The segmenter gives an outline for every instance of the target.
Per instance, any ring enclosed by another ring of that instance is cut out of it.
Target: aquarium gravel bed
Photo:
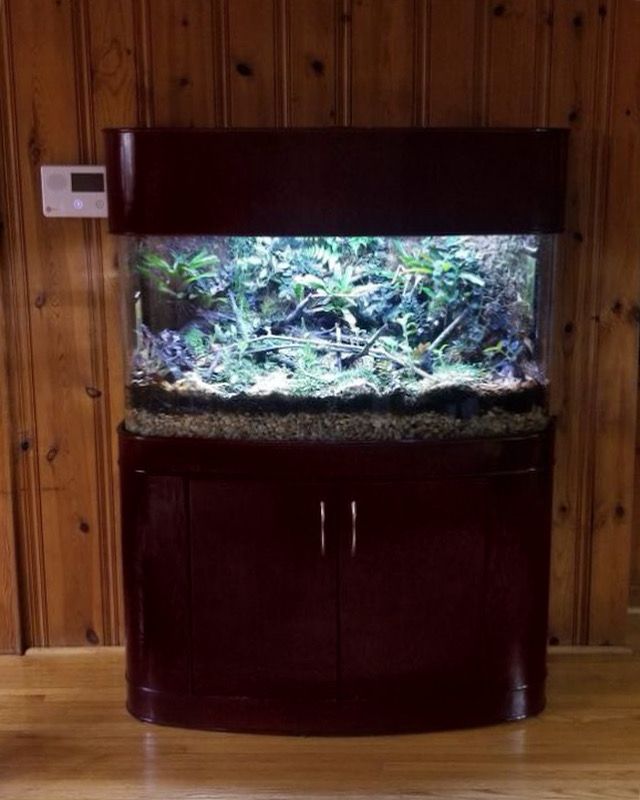
[[[458,371],[448,376],[444,373],[428,376],[410,391],[394,389],[378,391],[356,381],[343,385],[337,394],[333,385],[322,391],[297,397],[287,391],[286,382],[278,388],[277,381],[271,380],[261,388],[227,395],[220,387],[204,383],[192,374],[172,383],[132,384],[128,388],[126,427],[130,432],[142,435],[218,438],[241,440],[382,441],[513,435],[541,431],[549,422],[544,411],[546,388],[542,382],[504,379],[482,381],[465,378]]]
[[[293,414],[216,412],[193,414],[154,413],[141,409],[128,409],[124,425],[130,433],[147,436],[220,438],[233,440],[304,441],[387,441],[521,435],[545,430],[550,420],[540,407],[530,411],[516,414],[498,408],[468,419],[463,419],[436,412],[424,412],[413,414],[403,414],[368,412],[353,413],[343,412],[308,413],[301,412]]]

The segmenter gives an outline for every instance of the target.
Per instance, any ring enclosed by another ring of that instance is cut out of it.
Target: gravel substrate
[[[548,424],[549,418],[540,407],[523,413],[516,413],[495,409],[468,419],[463,419],[437,412],[401,414],[366,412],[356,413],[327,412],[323,413],[308,413],[300,412],[287,414],[218,412],[187,414],[154,413],[143,409],[128,408],[125,420],[125,429],[136,434],[150,436],[220,438],[234,440],[361,441],[411,440],[516,435],[542,431]]]

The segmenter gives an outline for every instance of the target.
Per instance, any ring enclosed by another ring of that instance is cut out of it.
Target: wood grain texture
[[[559,415],[554,524],[551,635],[563,642],[621,642],[629,560],[635,434],[637,259],[637,189],[629,183],[637,155],[637,42],[640,37],[638,4],[630,0],[249,0],[8,0],[0,6],[2,37],[3,266],[2,285],[7,374],[0,444],[9,455],[0,483],[13,505],[25,643],[54,644],[120,640],[117,510],[113,432],[123,409],[117,259],[113,243],[101,224],[42,220],[37,175],[39,163],[102,159],[100,128],[105,125],[169,123],[183,125],[570,125],[572,132],[569,177],[568,232],[560,243],[555,298],[551,403]],[[16,609],[15,586],[0,580],[0,607]],[[0,640],[15,639],[14,622],[0,626]]]
[[[482,120],[490,126],[525,126],[538,124],[538,111],[546,82],[544,73],[548,48],[550,4],[549,0],[506,0],[502,2],[487,0],[483,10],[486,17],[484,43],[485,63],[484,67],[485,77],[482,111]]]
[[[92,295],[94,299],[95,319],[100,338],[98,357],[105,400],[102,424],[102,463],[104,554],[105,595],[109,601],[107,611],[110,624],[110,643],[123,641],[123,622],[120,565],[120,527],[116,428],[123,415],[124,403],[124,382],[119,257],[116,240],[108,234],[104,225],[95,223],[90,226],[94,250]],[[90,110],[87,134],[91,140],[91,157],[100,163],[104,160],[102,128],[124,123],[135,124],[138,118],[135,53],[135,33],[134,18],[129,0],[91,0],[87,7],[87,56],[90,62],[91,82],[87,102]]]
[[[13,408],[10,400],[13,388],[16,383],[11,365],[12,356],[15,351],[10,339],[0,333],[0,653],[19,652],[21,645],[21,631],[17,552],[15,486],[19,475],[14,457],[12,436],[13,424]],[[11,166],[7,163],[11,145],[3,130],[0,134],[1,170],[0,185],[6,190],[1,193],[0,206],[7,234],[0,243],[0,261],[3,267],[0,279],[2,298],[10,294],[12,271],[6,268],[10,249],[9,241],[14,233],[10,211],[11,199],[6,189],[14,176]],[[12,320],[12,309],[0,304],[0,332],[9,333],[9,327]],[[0,17],[0,36],[6,32],[6,17]],[[5,101],[11,102],[12,98],[5,95]]]
[[[210,126],[216,123],[213,61],[214,57],[213,36],[213,17],[211,4],[189,0],[153,0],[150,17],[149,36],[153,114],[155,125],[187,125]]]
[[[0,653],[17,653],[21,647],[21,632],[18,590],[18,569],[15,530],[14,501],[14,475],[10,436],[11,428],[11,408],[9,401],[8,361],[9,347],[5,337],[0,337],[0,621]],[[0,329],[6,329],[7,322],[4,309],[0,303]],[[0,258],[4,258],[1,250]]]
[[[8,607],[14,607],[22,601],[25,611],[23,618],[22,632],[25,641],[44,641],[47,623],[44,584],[44,560],[42,551],[39,473],[36,455],[35,389],[32,378],[32,347],[26,266],[27,262],[27,247],[26,232],[22,215],[23,196],[20,178],[20,159],[17,124],[15,81],[15,61],[12,50],[13,31],[7,7],[5,3],[0,8],[2,43],[2,83],[5,114],[1,127],[2,163],[3,268],[1,285],[5,320],[6,363],[10,410],[2,422],[10,427],[3,435],[9,443],[14,515],[12,519],[13,535],[21,555],[21,571],[18,596],[4,597],[2,602]],[[0,617],[3,640],[13,639],[13,616]],[[13,591],[15,587],[6,584],[8,591]]]
[[[612,54],[612,95],[608,110],[609,137],[606,163],[604,218],[600,259],[597,314],[598,322],[595,422],[593,522],[591,549],[589,639],[596,643],[617,642],[624,636],[626,617],[624,611],[629,585],[631,529],[633,499],[634,451],[627,445],[635,425],[637,401],[636,380],[629,366],[638,364],[638,325],[640,318],[640,225],[640,85],[640,51],[628,32],[640,32],[640,5],[632,0],[619,0],[614,5],[616,28]]]
[[[337,113],[339,69],[336,30],[336,0],[289,0],[288,6],[289,24],[289,37],[288,41],[290,85],[289,106],[289,118],[292,125],[317,127],[335,124]]]
[[[558,241],[554,286],[553,347],[550,360],[551,406],[557,417],[557,436],[551,598],[551,635],[563,642],[588,642],[587,617],[589,590],[586,581],[589,570],[589,534],[591,526],[591,490],[593,478],[593,415],[595,384],[593,370],[597,323],[596,310],[597,275],[600,268],[598,252],[601,229],[601,189],[606,105],[603,100],[607,87],[608,71],[605,67],[612,32],[611,15],[601,16],[592,0],[582,0],[569,4],[557,4],[554,10],[548,108],[545,113],[550,125],[571,127],[567,187],[566,232]]]
[[[269,127],[282,121],[283,109],[275,100],[282,97],[276,86],[276,12],[279,7],[277,0],[235,0],[227,5],[226,15],[228,22],[228,58],[227,71],[229,86],[229,121],[232,126]]]
[[[427,10],[426,19],[428,42],[426,50],[423,98],[425,107],[421,115],[424,122],[430,125],[460,126],[479,124],[478,92],[480,69],[479,58],[483,49],[479,46],[479,22],[478,3],[467,0],[450,0],[446,3],[441,0],[431,0]],[[465,42],[464,47],[460,47],[460,42]],[[455,58],[450,57],[455,52]]]
[[[633,494],[634,498],[632,528],[630,571],[630,582],[631,586],[630,599],[630,606],[638,605],[637,599],[640,598],[640,445],[638,434],[640,430],[640,403],[638,403],[636,419],[636,441]],[[640,385],[637,390],[640,392]]]
[[[16,125],[21,163],[22,219],[25,232],[29,304],[34,310],[30,317],[37,431],[43,554],[47,616],[48,641],[70,644],[102,640],[104,629],[100,547],[98,534],[98,488],[96,478],[96,450],[95,403],[101,403],[92,366],[92,339],[88,291],[87,244],[82,227],[65,220],[44,220],[40,211],[39,166],[45,160],[51,163],[77,160],[79,153],[80,64],[74,59],[78,52],[77,29],[78,17],[67,3],[13,4],[9,10],[14,39],[28,44],[14,51],[15,61]]]
[[[351,124],[365,126],[411,125],[414,117],[414,89],[415,73],[414,50],[415,46],[414,5],[413,0],[353,0],[351,12],[342,23],[351,25]]]
[[[352,738],[302,738],[216,734],[144,725],[129,717],[124,709],[123,652],[113,647],[89,651],[31,650],[24,658],[8,657],[0,660],[0,799],[28,797],[32,800],[100,800],[224,798],[311,798],[315,800],[428,797],[480,800],[485,798],[565,800],[573,799],[636,800],[640,781],[638,714],[640,710],[640,662],[637,656],[551,655],[547,711],[536,719],[494,727],[407,736]]]

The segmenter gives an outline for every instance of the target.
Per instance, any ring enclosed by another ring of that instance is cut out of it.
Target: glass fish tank
[[[135,434],[261,440],[413,440],[514,435],[539,431],[547,425],[545,359],[551,236],[523,234],[402,237],[362,236],[121,236],[126,267],[125,298],[128,333],[126,429]]]

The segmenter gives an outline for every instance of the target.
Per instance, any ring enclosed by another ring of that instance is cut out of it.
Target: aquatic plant
[[[201,250],[194,254],[172,253],[169,259],[153,252],[145,252],[137,265],[138,276],[146,278],[150,285],[159,292],[181,301],[209,300],[216,291],[216,281],[219,276],[219,272],[210,268],[220,262],[216,255]]]

